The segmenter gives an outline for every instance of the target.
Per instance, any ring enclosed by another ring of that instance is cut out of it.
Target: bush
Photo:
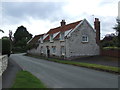
[[[13,53],[22,53],[26,52],[26,49],[18,46],[19,47],[13,47],[12,49]]]
[[[10,56],[11,50],[11,44],[9,39],[2,39],[2,55],[7,54],[9,56]]]

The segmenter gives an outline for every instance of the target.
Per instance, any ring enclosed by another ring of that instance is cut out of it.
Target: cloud
[[[6,22],[10,23],[14,23],[13,24],[18,22],[23,21],[28,19],[28,17],[33,17],[35,19],[42,19],[47,20],[45,19],[54,20],[54,18],[58,18],[59,15],[61,15],[62,11],[61,12],[62,8],[61,7],[66,3],[61,2],[57,3],[59,2],[3,2],[2,6],[3,8],[3,15],[5,19],[4,20],[5,24]]]
[[[56,0],[58,1],[54,0],[39,0],[41,1],[33,0],[31,2],[28,0],[25,2],[22,0],[18,0],[21,2],[16,2],[13,0],[15,2],[6,2],[12,0],[2,0],[5,2],[2,2],[2,7],[0,7],[1,10],[0,11],[2,10],[2,27],[0,24],[1,29],[5,30],[6,33],[4,34],[8,35],[8,31],[12,29],[14,33],[18,26],[23,25],[28,29],[28,31],[34,35],[41,34],[46,32],[51,28],[53,28],[59,26],[60,24],[61,19],[65,19],[66,21],[66,23],[70,23],[76,21],[86,18],[92,25],[93,27],[93,19],[96,17],[100,18],[101,24],[101,36],[104,36],[105,34],[115,32],[112,28],[113,28],[116,22],[117,13],[118,9],[117,4],[118,6],[118,0]],[[33,2],[36,1],[38,2]],[[94,14],[94,18],[93,16]]]

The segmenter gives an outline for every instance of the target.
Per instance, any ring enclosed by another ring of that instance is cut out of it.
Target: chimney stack
[[[61,26],[67,25],[66,24],[65,20],[63,20],[59,23],[61,23]]]
[[[100,44],[100,22],[98,18],[95,18],[94,24],[94,28],[96,31],[96,42],[99,46]]]

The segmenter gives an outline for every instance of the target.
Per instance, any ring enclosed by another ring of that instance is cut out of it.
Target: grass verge
[[[120,74],[120,68],[118,67],[108,66],[97,64],[84,63],[71,61],[62,60],[50,58],[43,57],[35,55],[27,54],[24,55],[36,58],[43,59],[56,62],[58,63],[67,64],[78,66],[83,67],[90,68],[98,70],[107,71],[107,72],[116,73]]]
[[[19,71],[16,76],[16,78],[14,83],[12,87],[13,88],[46,88],[44,84],[37,78],[30,73],[26,71]]]

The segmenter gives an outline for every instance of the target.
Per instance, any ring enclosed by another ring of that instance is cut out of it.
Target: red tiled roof
[[[60,32],[58,31],[63,32],[74,28],[83,20],[72,23],[62,26],[55,28],[51,29],[46,33],[49,34],[53,34],[58,32]]]
[[[45,35],[43,34],[38,34],[40,35],[35,35],[32,39],[28,44],[33,44],[37,42],[41,36]]]
[[[46,34],[53,34],[59,32],[64,32],[71,29],[75,28],[82,20],[75,22],[62,26],[55,28],[49,30]],[[59,39],[60,34],[58,34],[55,38],[55,39]],[[47,36],[45,40],[49,40],[49,36]]]
[[[71,29],[74,29],[82,20],[75,22],[62,26],[55,28],[51,29],[47,32],[46,35],[49,34],[44,40],[46,41],[49,40],[50,36],[50,34],[53,34],[59,32],[64,32]],[[38,35],[34,36],[34,37],[29,43],[29,44],[32,43],[36,43],[39,39],[41,36],[45,35],[45,34],[42,34]],[[60,34],[58,34],[55,38],[55,39],[59,39]]]

